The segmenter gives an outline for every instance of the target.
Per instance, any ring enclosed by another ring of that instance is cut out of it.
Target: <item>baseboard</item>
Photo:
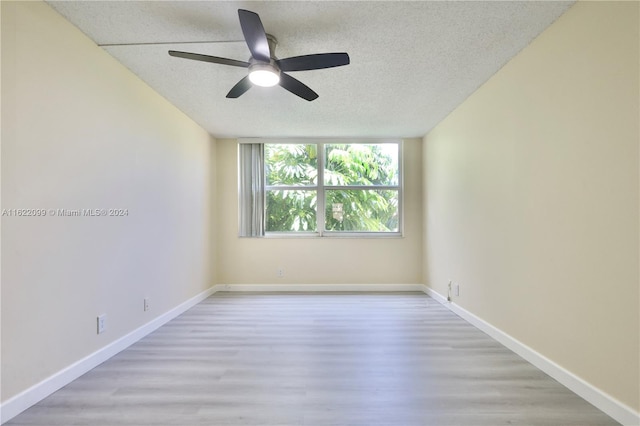
[[[448,301],[445,297],[425,285],[423,291],[465,320],[490,336],[544,372],[575,393],[623,425],[632,426],[640,426],[640,414],[611,396],[600,390],[516,339],[456,304]]]
[[[220,284],[213,286],[146,324],[73,364],[6,401],[0,405],[0,424],[5,423],[22,412],[102,363],[160,327],[213,294],[220,291],[247,292],[313,292],[404,291],[424,291],[424,286],[419,284],[272,284]]]
[[[245,292],[362,292],[368,292],[377,291],[381,292],[404,291],[412,291],[423,292],[425,287],[421,284],[221,284],[214,286],[216,291]]]
[[[53,393],[120,352],[208,297],[216,291],[215,286],[213,286],[131,332],[124,336],[71,365],[6,401],[0,405],[0,423],[5,423],[25,410]]]
[[[640,414],[537,352],[526,345],[454,303],[448,302],[446,298],[428,287],[420,284],[308,284],[304,285],[288,284],[222,284],[213,286],[146,324],[17,395],[0,405],[0,423],[4,423],[126,348],[208,297],[212,294],[221,291],[246,292],[303,292],[416,291],[424,292],[467,321],[522,357],[592,404],[599,409],[624,425],[633,426],[640,425]]]

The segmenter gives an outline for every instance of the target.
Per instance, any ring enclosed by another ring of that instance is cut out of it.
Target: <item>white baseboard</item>
[[[424,286],[423,291],[465,320],[490,336],[544,372],[587,401],[620,423],[627,426],[640,426],[640,414],[611,396],[605,393],[516,339],[456,304],[452,302],[448,302],[447,298],[428,287]]]
[[[412,291],[423,292],[425,287],[421,284],[221,284],[214,286],[216,291],[245,292],[361,292],[368,292],[377,291],[381,292],[404,291]]]
[[[379,291],[424,291],[424,286],[419,284],[275,284],[222,284],[213,286],[146,324],[71,365],[6,401],[0,405],[0,424],[4,423],[102,363],[205,299],[215,292],[222,291],[245,292],[336,292]]]
[[[222,284],[213,286],[146,324],[6,401],[0,405],[0,423],[4,423],[126,348],[216,292],[222,291],[243,292],[303,292],[414,291],[424,292],[476,327],[507,347],[622,424],[630,426],[640,426],[640,414],[578,377],[519,341],[454,303],[448,302],[444,296],[421,284],[308,284],[304,285],[288,284]]]
[[[5,423],[25,410],[71,382],[123,350],[205,299],[216,291],[213,286],[179,305],[126,335],[78,361],[17,395],[9,399],[0,405],[0,424]]]

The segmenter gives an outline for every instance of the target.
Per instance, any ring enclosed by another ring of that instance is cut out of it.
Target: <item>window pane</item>
[[[326,162],[324,174],[325,185],[333,186],[352,185],[398,185],[398,144],[325,144]]]
[[[313,144],[265,144],[265,165],[266,185],[271,186],[281,185],[294,186],[317,185],[317,145]]]
[[[317,190],[268,190],[266,193],[266,232],[317,232],[316,212],[317,204]]]
[[[327,231],[376,232],[399,232],[398,190],[326,190],[325,227]]]

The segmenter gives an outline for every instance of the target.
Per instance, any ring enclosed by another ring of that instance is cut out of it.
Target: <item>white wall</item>
[[[127,217],[2,217],[2,402],[7,400],[212,286],[212,258],[214,254],[210,219],[215,191],[214,171],[215,153],[213,138],[42,2],[2,2],[2,208],[80,209],[115,208],[129,209]],[[108,314],[107,332],[96,335],[96,315]],[[143,312],[144,297],[151,298],[151,311]]]
[[[421,139],[408,139],[404,141],[405,237],[388,239],[334,238],[238,238],[238,225],[237,140],[218,140],[218,159],[219,229],[218,283],[223,284],[417,284],[422,282],[422,236]],[[277,277],[276,272],[279,267],[285,268],[285,277]]]
[[[637,2],[579,2],[559,19],[425,137],[424,158],[425,182],[425,280],[432,289],[445,295],[449,278],[460,284],[462,293],[453,302],[517,339],[635,411],[640,411],[639,290],[639,167],[639,39]]]

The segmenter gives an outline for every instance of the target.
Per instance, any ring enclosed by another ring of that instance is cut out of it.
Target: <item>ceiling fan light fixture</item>
[[[265,87],[271,87],[277,85],[280,81],[280,71],[271,64],[254,64],[250,66],[249,74],[249,78],[252,83],[258,86]]]
[[[235,84],[227,94],[225,98],[236,99],[254,86],[270,87],[278,85],[295,95],[307,101],[312,101],[318,98],[318,94],[299,80],[291,76],[286,72],[315,70],[348,65],[351,60],[346,52],[312,54],[279,59],[275,55],[277,40],[271,35],[266,33],[260,18],[255,12],[239,9],[238,14],[243,35],[251,54],[250,58],[247,62],[238,60],[194,53],[169,50],[168,55],[194,60],[238,67],[248,68],[248,74]]]

